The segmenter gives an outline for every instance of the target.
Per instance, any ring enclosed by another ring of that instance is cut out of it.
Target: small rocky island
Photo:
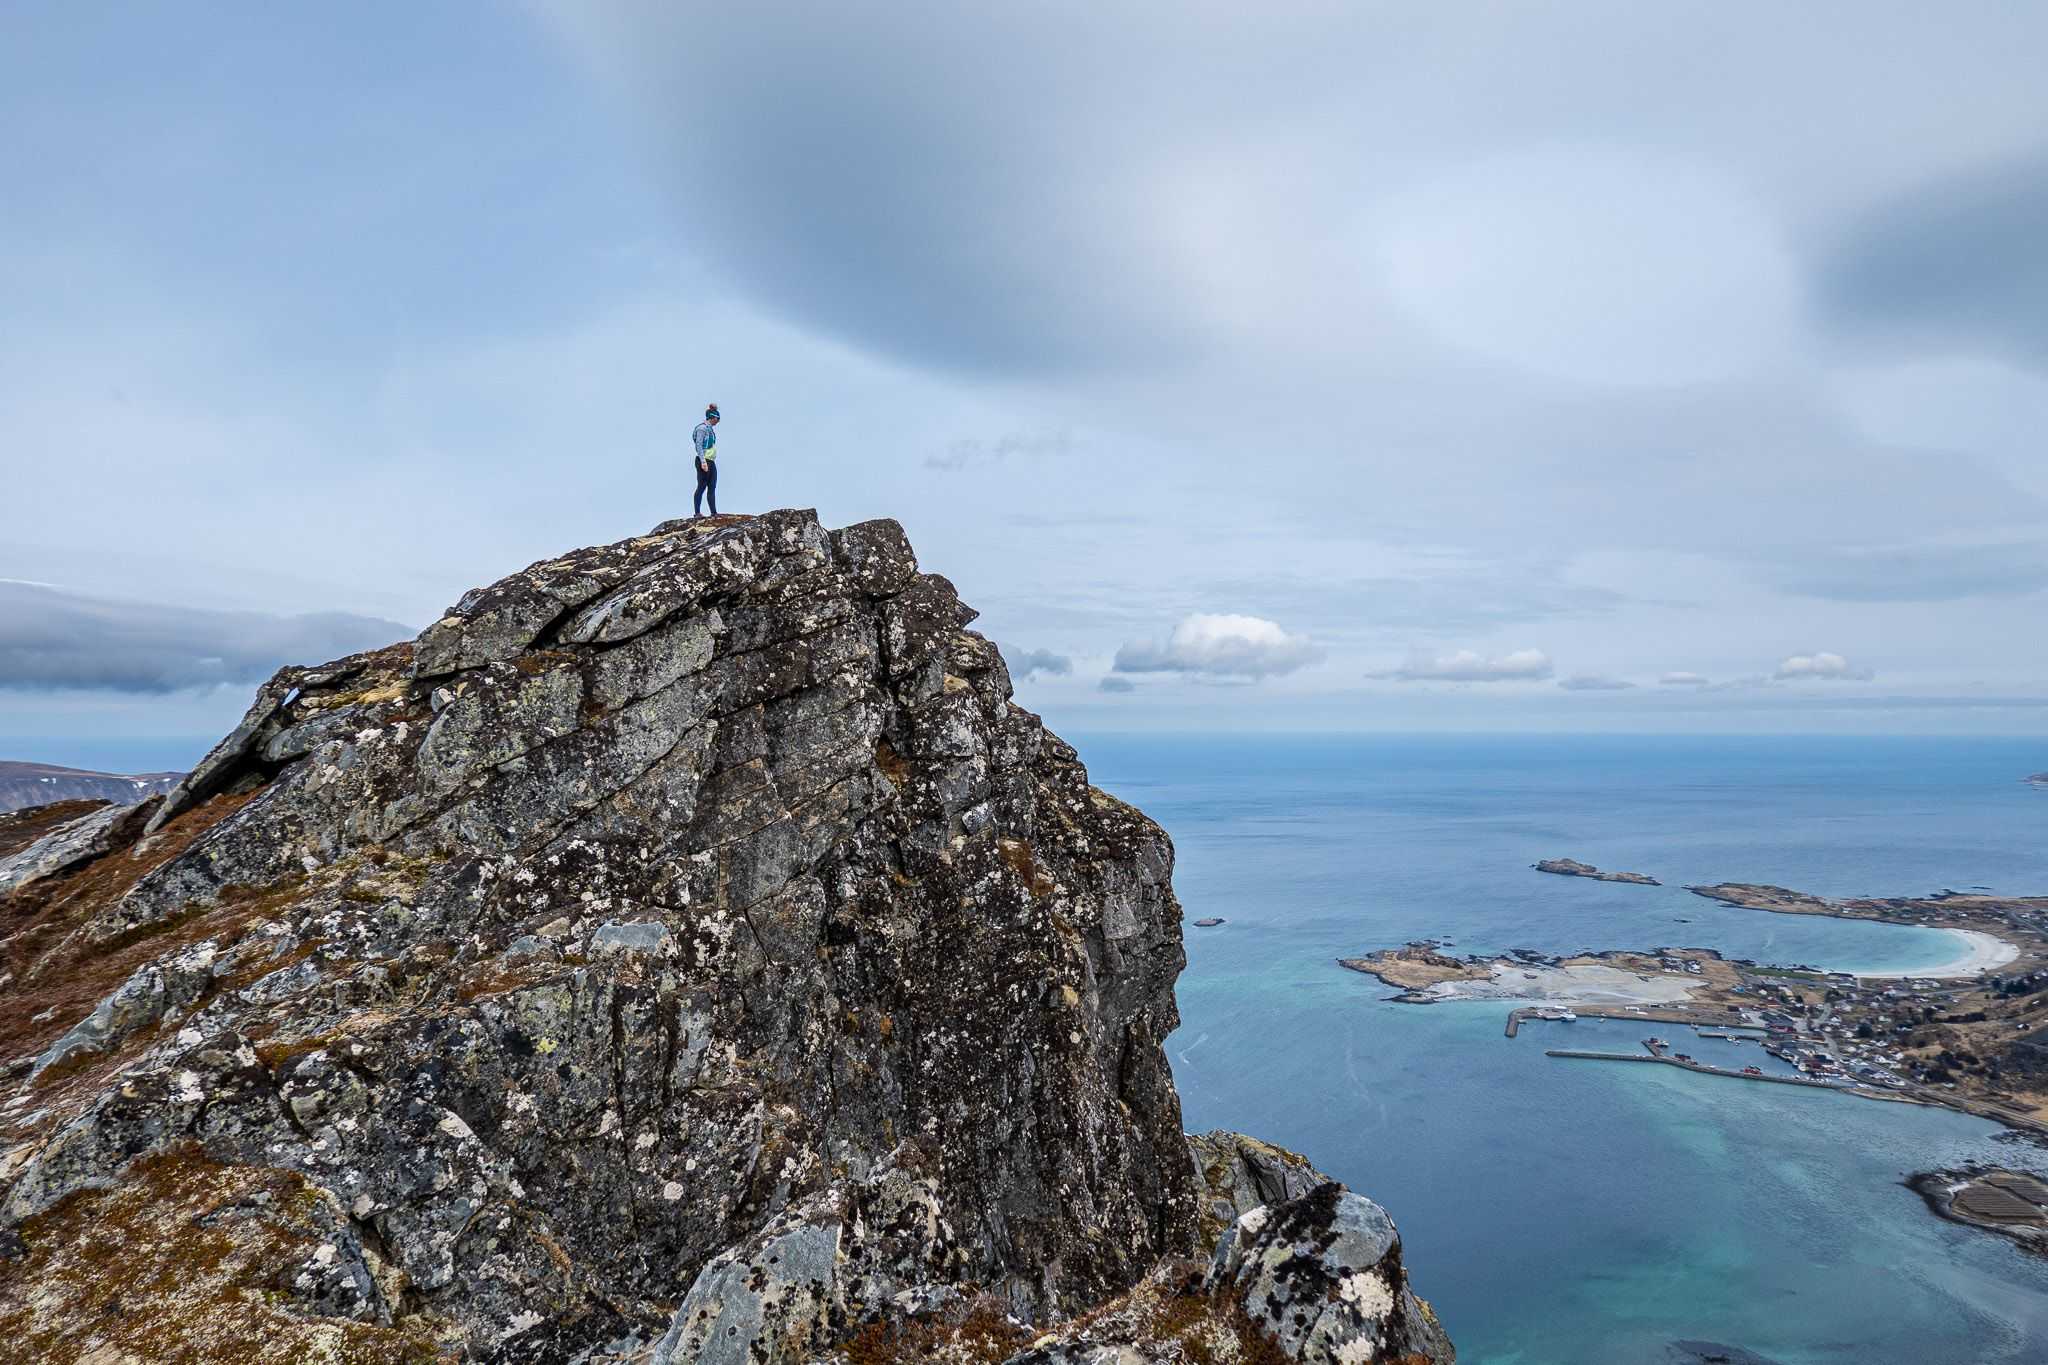
[[[1075,750],[1014,701],[1008,668],[946,578],[922,571],[894,521],[827,530],[805,510],[663,523],[646,535],[549,559],[466,595],[415,640],[271,678],[241,723],[167,795],[32,811],[0,821],[0,1262],[0,1355],[45,1365],[324,1361],[414,1365],[837,1365],[1452,1361],[1444,1331],[1410,1287],[1387,1213],[1279,1150],[1227,1133],[1189,1141],[1165,1051],[1185,956],[1170,839],[1144,814],[1093,785]]]
[[[1904,1183],[1922,1195],[1932,1210],[1946,1219],[2003,1234],[2037,1254],[2048,1255],[2048,1183],[2036,1175],[2000,1168],[1970,1167],[1959,1170],[1925,1172],[1912,1176]]]
[[[1337,959],[1338,966],[1370,976],[1410,993],[1399,998],[1422,1004],[1433,998],[1425,994],[1430,988],[1446,982],[1484,980],[1492,975],[1492,963],[1474,958],[1460,958],[1443,954],[1433,941],[1418,941],[1396,948],[1380,950],[1366,956]]]
[[[1535,870],[1556,875],[1577,877],[1601,881],[1652,886],[1662,885],[1659,881],[1644,874],[1603,870],[1591,865],[1567,858],[1541,860],[1532,865]]]

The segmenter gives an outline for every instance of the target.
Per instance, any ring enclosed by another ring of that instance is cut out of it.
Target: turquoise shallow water
[[[1992,1236],[1937,1220],[1899,1180],[1913,1170],[1974,1159],[2048,1168],[2048,1151],[1996,1139],[1998,1127],[1960,1114],[1644,1067],[1543,1058],[1555,1042],[1632,1045],[1641,1027],[1585,1021],[1501,1036],[1506,1005],[1396,1006],[1378,982],[1334,967],[1333,959],[1425,936],[1452,936],[1460,952],[1700,945],[1764,961],[1873,969],[1915,968],[1954,957],[1955,940],[1933,931],[1729,910],[1682,891],[1681,882],[1760,880],[1827,894],[1915,894],[1978,884],[2009,892],[2048,892],[2048,796],[2016,780],[2042,767],[2041,746],[2023,741],[1585,737],[1273,739],[1093,736],[1079,741],[1095,780],[1158,818],[1177,841],[1177,885],[1189,919],[1222,914],[1225,927],[1187,930],[1189,966],[1178,991],[1184,1026],[1168,1041],[1189,1128],[1234,1127],[1287,1144],[1387,1206],[1401,1225],[1414,1278],[1472,1365],[1643,1365],[1680,1338],[1735,1344],[1785,1364],[2048,1362],[2048,1264]],[[1659,889],[1537,875],[1527,865],[1551,855],[1659,876]]]

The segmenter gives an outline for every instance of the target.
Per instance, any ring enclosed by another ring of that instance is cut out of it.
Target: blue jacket
[[[716,462],[716,429],[708,420],[699,423],[693,431],[693,444],[697,458],[709,462]]]

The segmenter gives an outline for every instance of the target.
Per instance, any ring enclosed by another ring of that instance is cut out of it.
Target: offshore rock
[[[88,840],[67,811],[9,854],[40,870],[0,900],[0,1144],[0,1333],[37,1361],[365,1360],[619,1365],[933,1358],[914,1343],[969,1331],[997,1360],[1029,1345],[1033,1327],[1147,1285],[1201,1285],[1196,1177],[1164,1053],[1183,956],[1169,839],[1139,812],[1091,786],[1076,753],[1012,700],[1009,671],[946,579],[922,572],[895,522],[826,531],[808,511],[688,521],[539,563],[466,595],[415,641],[272,677],[240,724],[159,804],[103,819]],[[1288,1172],[1224,1141],[1228,1171],[1205,1216],[1296,1193]]]
[[[1568,858],[1540,860],[1532,865],[1535,870],[1556,875],[1571,876],[1603,881],[1659,887],[1659,881],[1644,874],[1605,870]]]

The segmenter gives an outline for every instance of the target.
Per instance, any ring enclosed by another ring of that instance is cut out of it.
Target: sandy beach
[[[1700,978],[1658,972],[1647,977],[1623,968],[1591,964],[1552,966],[1509,962],[1495,964],[1489,977],[1478,980],[1445,980],[1423,987],[1417,993],[1436,1001],[1500,1000],[1579,1005],[1661,1005],[1683,1003],[1704,983]],[[1867,979],[1948,979],[1973,977],[2001,968],[2020,957],[2018,947],[1994,935],[1976,930],[1942,929],[1958,941],[1958,954],[1948,961],[1908,971],[1851,971],[1853,975]]]
[[[1972,977],[2003,967],[2018,958],[2019,950],[2016,946],[1991,934],[1975,930],[1945,928],[1940,931],[1961,940],[1961,950],[1956,958],[1933,966],[1906,971],[1853,971],[1853,975],[1869,979],[1926,979]]]

